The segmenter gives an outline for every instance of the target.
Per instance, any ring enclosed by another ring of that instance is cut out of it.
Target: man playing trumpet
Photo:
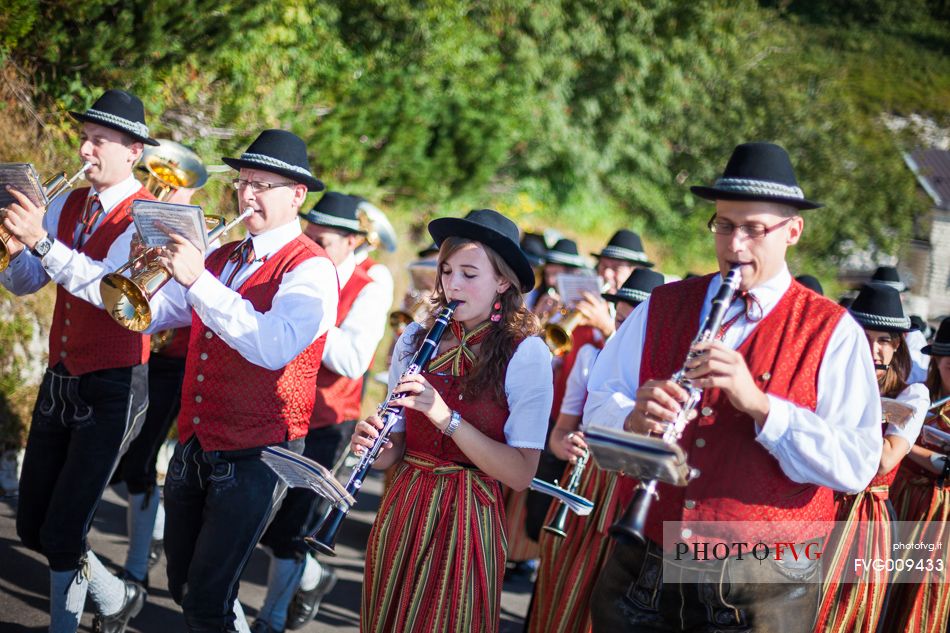
[[[49,363],[34,410],[20,484],[16,531],[25,545],[48,557],[51,579],[51,632],[76,631],[88,591],[96,607],[99,631],[120,631],[141,608],[145,594],[138,584],[120,580],[109,573],[87,546],[86,535],[100,498],[120,455],[137,432],[147,404],[148,337],[122,329],[103,311],[98,280],[124,263],[134,231],[128,213],[133,199],[154,199],[131,174],[145,144],[155,144],[144,122],[144,106],[137,97],[119,90],[108,90],[84,113],[70,113],[82,123],[79,157],[90,164],[85,175],[91,186],[54,199],[45,214],[18,191],[9,191],[18,202],[6,211],[3,226],[16,238],[8,243],[13,261],[0,280],[9,291],[19,295],[34,293],[51,280],[58,285],[50,338]]]
[[[246,626],[237,599],[240,574],[284,495],[285,487],[259,456],[265,446],[279,445],[301,452],[315,404],[316,382],[328,330],[335,324],[339,292],[336,269],[324,249],[302,234],[297,215],[309,191],[322,191],[324,184],[312,175],[303,140],[284,130],[264,130],[241,157],[222,159],[240,172],[234,183],[240,209],[252,211],[243,222],[249,234],[246,240],[228,243],[207,257],[187,239],[174,234],[157,259],[175,278],[151,299],[152,320],[148,332],[191,325],[178,426],[180,439],[168,468],[165,486],[165,549],[169,589],[175,601],[182,606],[188,631],[229,631]]]

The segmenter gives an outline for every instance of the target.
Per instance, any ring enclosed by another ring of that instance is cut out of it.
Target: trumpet
[[[553,355],[558,356],[571,352],[572,347],[572,331],[583,321],[583,316],[578,310],[561,307],[547,320],[543,327],[543,338]]]
[[[562,501],[558,501],[560,505],[557,512],[550,523],[544,526],[543,529],[554,534],[559,537],[566,537],[565,527],[569,509],[568,505]],[[590,455],[589,450],[585,450],[584,454],[578,459],[573,468],[565,489],[569,493],[576,494],[578,489]]]
[[[400,395],[390,393],[386,400],[379,408],[384,424],[377,438],[370,449],[363,452],[345,487],[347,493],[354,497],[359,491],[371,467],[388,441],[393,428],[403,414],[403,407],[390,404]],[[453,301],[441,310],[433,326],[426,335],[422,345],[413,357],[402,378],[420,373],[428,363],[438,346],[440,341],[459,302]],[[335,555],[335,543],[339,529],[350,508],[334,505],[320,521],[313,533],[303,539],[314,550],[331,556]]]
[[[159,200],[165,202],[178,188],[195,189],[203,187],[208,178],[208,172],[197,154],[186,146],[167,139],[159,139],[159,146],[146,146],[136,170],[146,173],[145,187]]]
[[[61,193],[73,187],[76,181],[92,166],[92,162],[86,161],[80,169],[70,177],[64,172],[55,175],[42,184],[42,188],[48,203],[44,206],[44,213],[48,206],[49,202]],[[12,236],[0,223],[0,271],[5,270],[9,265],[11,258],[10,252],[8,244]]]
[[[170,280],[171,275],[166,268],[155,262],[147,264],[144,269],[128,277],[122,275],[148,255],[148,251],[131,259],[116,271],[105,275],[100,282],[100,290],[105,310],[122,327],[137,332],[142,332],[152,323],[152,312],[148,301]],[[244,219],[253,213],[253,208],[246,208],[238,217],[226,224],[222,216],[206,216],[206,221],[214,224],[208,232],[208,241],[212,242],[233,228]]]
[[[736,265],[730,269],[712,302],[710,311],[692,343],[683,367],[673,375],[672,380],[687,391],[688,396],[676,418],[667,424],[661,440],[668,444],[675,444],[680,438],[687,423],[694,417],[702,397],[702,390],[685,377],[688,363],[696,358],[693,348],[698,344],[713,340],[718,333],[725,315],[738,289],[741,279],[740,267]],[[645,541],[645,534],[644,530],[650,504],[657,495],[656,491],[658,480],[654,478],[646,482],[640,481],[632,499],[624,513],[609,529],[610,536],[622,542]]]

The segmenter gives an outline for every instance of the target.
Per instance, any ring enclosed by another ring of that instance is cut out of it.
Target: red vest
[[[187,353],[191,332],[190,326],[173,329],[171,333],[171,341],[162,350],[153,353],[169,358],[184,359],[187,357]]]
[[[368,274],[370,269],[378,263],[370,257],[367,256],[364,260],[356,265],[356,269]]]
[[[196,434],[203,450],[235,450],[269,445],[306,436],[313,405],[316,381],[326,337],[322,335],[280,370],[269,370],[249,362],[223,341],[193,313],[193,317],[178,426],[180,439],[183,443]],[[323,249],[304,236],[299,236],[266,260],[242,285],[237,292],[259,312],[268,312],[284,275],[312,257],[327,257]],[[219,278],[230,254],[241,242],[235,241],[222,247],[207,258],[206,268]]]
[[[317,377],[316,401],[310,423],[310,429],[321,428],[359,418],[363,380],[363,376],[353,379],[337,374],[324,365]],[[359,293],[373,280],[358,265],[341,291],[335,327],[341,327]]]
[[[566,390],[566,384],[580,349],[587,344],[594,345],[598,350],[603,349],[604,342],[602,337],[596,336],[597,330],[591,326],[578,326],[572,332],[571,338],[572,344],[571,350],[565,355],[561,363],[555,367],[553,399],[551,412],[549,418],[553,425],[560,413],[561,406]]]
[[[509,415],[509,407],[498,404],[495,399],[486,395],[476,400],[464,400],[461,395],[461,378],[450,375],[439,375],[423,372],[425,377],[452,409],[457,411],[466,422],[472,425],[492,440],[505,443],[504,427]],[[406,433],[406,450],[430,455],[438,460],[467,464],[473,463],[451,438],[447,437],[423,414],[415,410],[405,409]]]
[[[149,337],[126,329],[118,325],[106,311],[72,295],[61,286],[57,286],[56,300],[50,334],[49,367],[62,362],[71,375],[81,375],[100,370],[133,366],[145,363],[149,355]],[[145,188],[140,189],[114,207],[81,247],[76,250],[95,260],[104,260],[112,244],[127,228],[131,221],[129,212],[133,199],[155,199]],[[75,228],[80,221],[89,190],[86,186],[71,192],[65,202],[56,231],[56,239],[73,249]]]
[[[736,410],[718,389],[706,389],[698,408],[698,417],[686,426],[680,445],[687,451],[689,464],[701,473],[685,487],[658,485],[659,500],[653,501],[646,526],[647,536],[659,544],[663,542],[663,521],[834,521],[835,507],[831,489],[793,482],[782,471],[778,462],[757,440],[753,418]],[[758,388],[812,411],[816,409],[818,373],[829,339],[845,310],[841,307],[793,282],[782,298],[739,347]],[[651,295],[644,343],[641,358],[640,384],[652,379],[668,379],[682,366],[697,329],[698,319],[712,274],[656,288]],[[755,541],[763,535],[743,533],[732,529],[727,536]],[[701,538],[716,541],[717,534],[697,534],[687,542]],[[822,534],[808,533],[796,535],[806,539]]]

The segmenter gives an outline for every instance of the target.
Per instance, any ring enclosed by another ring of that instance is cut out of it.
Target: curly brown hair
[[[440,272],[443,263],[462,247],[473,243],[479,245],[486,253],[496,275],[508,280],[511,285],[499,296],[502,318],[483,340],[477,350],[475,364],[472,371],[463,378],[462,393],[465,398],[472,399],[488,391],[498,404],[506,404],[505,378],[509,362],[518,344],[527,337],[539,335],[540,321],[525,305],[518,278],[513,269],[492,249],[483,243],[460,237],[449,237],[444,240],[439,251],[437,268]],[[440,273],[437,277],[435,293],[430,302],[433,307],[424,325],[413,336],[411,349],[418,349],[427,331],[431,328],[440,309],[447,304]]]

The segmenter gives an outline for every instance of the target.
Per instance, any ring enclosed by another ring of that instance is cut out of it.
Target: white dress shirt
[[[506,443],[512,447],[544,450],[547,434],[548,420],[553,400],[553,376],[551,368],[551,353],[541,338],[536,336],[527,338],[521,342],[510,359],[505,378],[505,390],[509,412],[504,428]],[[415,351],[411,343],[416,332],[424,326],[417,323],[410,323],[395,345],[391,362],[388,384],[391,392],[408,366]],[[405,422],[402,418],[395,426],[393,432],[405,432]]]
[[[560,414],[580,416],[582,415],[587,396],[587,388],[590,371],[598,356],[600,349],[590,344],[585,344],[578,352],[566,383],[565,390],[561,405]]]
[[[339,328],[332,324],[329,329],[323,355],[323,365],[335,373],[353,379],[361,377],[368,369],[372,361],[376,348],[383,337],[388,319],[388,313],[392,300],[392,292],[374,279],[361,289]],[[356,257],[352,253],[336,268],[341,289],[348,283],[357,265]]]
[[[381,296],[385,296],[386,300],[385,304],[381,303],[377,305],[377,309],[388,314],[392,306],[394,299],[394,279],[388,267],[379,263],[375,263],[367,270],[367,274],[381,287]],[[360,250],[355,253],[355,264],[359,265],[369,257],[369,250]],[[341,279],[341,288],[344,283]]]
[[[878,469],[882,450],[880,398],[868,344],[862,328],[847,313],[840,320],[831,336],[819,369],[816,412],[812,412],[769,393],[770,411],[762,428],[757,430],[757,441],[775,457],[786,476],[797,483],[809,483],[853,493],[864,489]],[[584,426],[599,425],[620,429],[635,403],[634,395],[639,386],[640,364],[650,299],[639,305],[603,349],[592,369],[588,385],[589,393],[584,412]],[[791,277],[786,267],[779,274],[751,291],[761,306],[764,319],[791,285]],[[728,330],[722,342],[732,349],[738,348],[754,330],[760,319],[752,322],[742,315]],[[709,285],[701,314],[697,315],[696,331],[709,311],[709,305],[722,283],[722,278],[716,274]],[[744,309],[743,302],[736,301],[727,312],[726,319]]]
[[[205,325],[249,362],[274,371],[284,367],[335,323],[338,303],[338,284],[336,271],[329,258],[317,257],[307,259],[282,277],[270,309],[266,312],[259,312],[236,291],[261,266],[263,261],[301,234],[299,220],[294,221],[251,238],[256,258],[252,263],[244,265],[229,287],[205,269],[189,290],[171,279],[150,302],[153,318],[147,333],[192,325],[192,309]],[[228,261],[221,274],[221,279],[227,280],[232,269],[242,263]]]
[[[33,294],[52,280],[73,295],[98,307],[103,308],[99,282],[104,275],[115,271],[128,261],[131,240],[136,231],[133,223],[112,243],[104,260],[95,260],[76,250],[68,248],[59,238],[58,227],[64,204],[70,193],[66,191],[51,202],[43,220],[43,227],[54,241],[50,250],[41,260],[25,249],[13,260],[8,268],[0,274],[0,283],[15,295]],[[92,236],[116,205],[135,193],[142,186],[131,174],[127,179],[98,193],[102,211],[94,223]],[[95,189],[90,189],[89,196],[96,195]]]
[[[915,329],[905,334],[905,341],[908,347],[912,363],[911,369],[907,381],[909,383],[922,383],[926,381],[927,373],[929,368],[930,356],[921,352],[922,348],[928,344],[926,338],[921,331]]]
[[[913,447],[921,431],[930,403],[930,395],[925,385],[921,383],[913,383],[904,389],[895,399],[899,402],[914,407],[915,411],[914,415],[906,424],[903,429],[893,424],[888,424],[884,435],[896,435],[908,442],[909,448]]]

